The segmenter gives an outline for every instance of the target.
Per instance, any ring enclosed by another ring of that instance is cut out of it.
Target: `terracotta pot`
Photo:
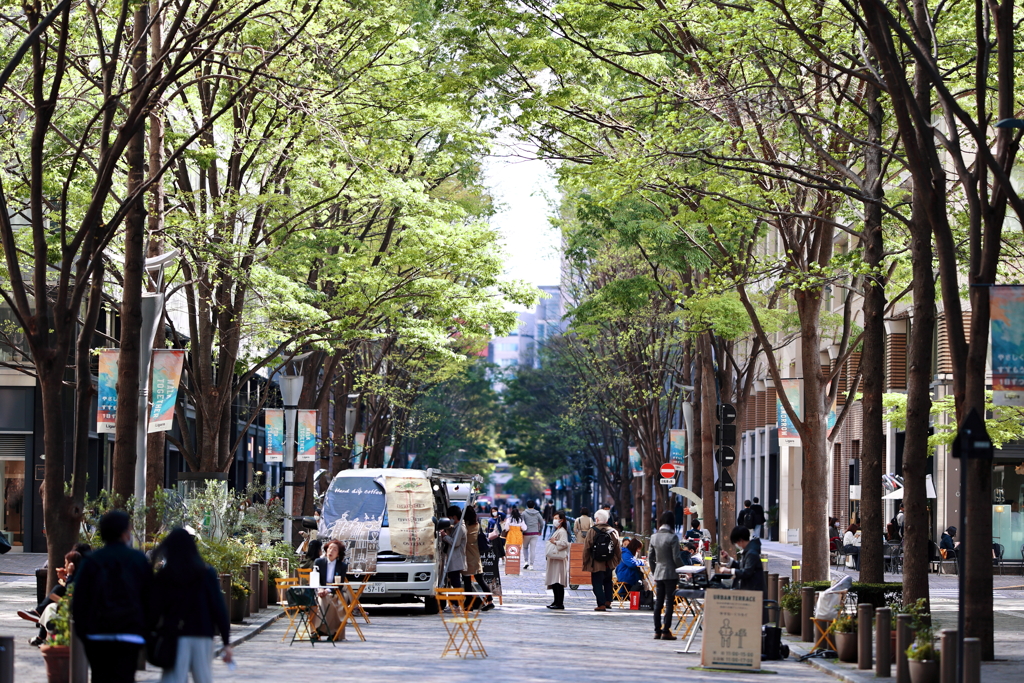
[[[857,662],[858,642],[857,633],[842,633],[838,632],[833,634],[837,650],[839,660],[843,662]]]
[[[791,635],[800,635],[802,627],[800,612],[792,612],[788,610],[784,610],[784,620],[787,633]]]
[[[937,683],[939,679],[939,662],[935,660],[927,660],[923,661],[913,660],[909,660],[908,663],[911,683]]]
[[[49,683],[69,683],[70,675],[70,646],[48,645],[44,645],[39,648],[43,656],[47,673],[47,679]]]

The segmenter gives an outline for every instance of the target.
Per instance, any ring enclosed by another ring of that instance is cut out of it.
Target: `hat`
[[[955,526],[951,526],[946,529],[946,533],[948,533],[951,535],[955,535],[957,531],[956,527]]]

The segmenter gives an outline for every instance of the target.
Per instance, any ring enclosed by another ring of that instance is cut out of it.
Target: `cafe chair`
[[[479,638],[478,629],[481,618],[472,616],[466,610],[465,599],[462,595],[464,589],[445,589],[437,588],[435,594],[440,608],[439,613],[444,624],[448,637],[441,658],[453,653],[466,659],[469,655],[486,657],[487,654]],[[449,607],[449,613],[445,614],[444,607]]]
[[[309,585],[310,579],[311,569],[304,569],[300,568],[296,570],[299,581],[299,585]]]
[[[289,604],[287,597],[287,589],[300,584],[298,578],[277,578],[275,582],[278,598],[277,605],[282,608],[284,615],[288,618],[289,622],[280,642],[284,642],[288,637],[289,631],[293,629],[295,625],[295,619],[298,613],[298,607]]]
[[[838,602],[835,614],[829,618],[822,618],[812,617],[811,620],[817,634],[817,638],[811,650],[812,652],[821,649],[830,649],[834,651],[837,649],[832,635],[832,625],[835,623],[839,616],[845,614],[845,606],[848,590],[836,591],[838,598]],[[827,592],[818,592],[816,595],[817,602],[820,602],[826,596]],[[815,613],[817,615],[818,611],[816,606]]]
[[[318,609],[315,592],[311,590],[302,590],[295,587],[289,587],[286,592],[286,599],[289,607],[295,610],[297,619],[292,634],[290,645],[297,641],[307,640],[315,646],[315,640],[311,625],[311,617],[314,610]]]
[[[625,583],[618,581],[613,572],[612,585],[612,598],[619,608],[624,609],[629,609],[629,586]]]

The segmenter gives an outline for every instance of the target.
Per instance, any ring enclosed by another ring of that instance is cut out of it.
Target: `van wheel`
[[[439,609],[438,601],[436,597],[431,596],[424,598],[424,613],[428,615],[433,615],[438,613]]]

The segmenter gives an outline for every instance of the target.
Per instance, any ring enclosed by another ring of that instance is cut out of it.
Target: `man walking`
[[[736,526],[752,529],[753,527],[751,520],[751,507],[752,503],[749,499],[744,501],[744,508],[738,513]]]
[[[763,527],[766,521],[764,509],[759,502],[759,497],[753,497],[750,509],[751,521],[753,524],[751,537],[754,539],[761,539]]]
[[[666,511],[660,518],[660,525],[656,533],[651,537],[648,558],[653,570],[653,577],[656,587],[654,610],[655,639],[666,640],[677,640],[670,630],[675,600],[675,592],[678,580],[677,568],[685,564],[680,548],[680,539],[672,530],[675,519],[674,513]],[[664,614],[664,628],[662,622],[662,610]]]
[[[129,516],[124,511],[114,510],[104,514],[99,523],[99,532],[105,546],[85,556],[77,573],[72,601],[72,614],[92,670],[92,683],[130,683],[134,681],[140,650],[144,645],[153,580],[152,570],[146,556],[128,545],[131,539]]]
[[[524,531],[523,554],[523,569],[529,569],[531,564],[537,565],[540,561],[542,544],[541,533],[545,525],[543,514],[537,510],[537,506],[535,500],[531,500],[526,503],[527,507],[522,516],[526,526]]]

